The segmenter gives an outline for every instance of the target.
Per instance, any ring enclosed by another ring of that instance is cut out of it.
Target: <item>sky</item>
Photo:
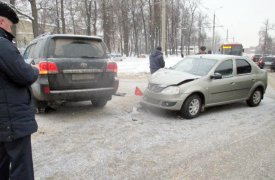
[[[261,28],[263,28],[266,20],[269,20],[269,23],[275,25],[275,0],[201,0],[202,7],[201,10],[209,15],[211,23],[213,21],[214,11],[216,15],[216,25],[224,27],[217,27],[216,31],[221,37],[221,39],[226,39],[227,30],[228,28],[229,41],[233,41],[242,43],[246,49],[251,46],[257,46],[259,41],[259,36],[258,34]],[[275,38],[275,26],[274,29],[269,31],[272,37]]]

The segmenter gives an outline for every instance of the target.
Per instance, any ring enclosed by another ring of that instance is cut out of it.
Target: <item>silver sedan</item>
[[[262,70],[251,60],[241,56],[219,55],[196,55],[194,56],[188,56],[169,69],[161,69],[153,74],[150,79],[148,86],[141,101],[141,105],[146,106],[152,106],[164,109],[180,111],[182,117],[189,119],[196,117],[202,111],[207,107],[232,103],[240,101],[246,101],[249,106],[254,107],[259,105],[264,96],[267,85],[267,72]]]

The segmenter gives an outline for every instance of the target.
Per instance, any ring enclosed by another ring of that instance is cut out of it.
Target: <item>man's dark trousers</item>
[[[17,139],[10,142],[0,142],[0,179],[3,180],[32,180],[34,179],[33,172],[32,149],[31,151],[31,137],[30,135],[22,138]]]

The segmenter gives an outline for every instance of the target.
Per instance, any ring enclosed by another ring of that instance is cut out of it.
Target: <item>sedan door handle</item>
[[[235,85],[235,82],[232,82],[229,84],[234,85]]]
[[[257,80],[253,79],[251,80],[254,82]]]

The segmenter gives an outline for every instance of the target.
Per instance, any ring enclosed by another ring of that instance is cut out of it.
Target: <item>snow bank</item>
[[[142,73],[148,73],[150,72],[149,65],[149,56],[145,57],[147,58],[128,57],[123,60],[124,61],[117,62],[118,68],[118,72],[121,73],[135,73],[133,74]],[[182,59],[181,56],[169,56],[164,58],[166,64],[165,67],[168,68],[174,65],[180,60]]]

